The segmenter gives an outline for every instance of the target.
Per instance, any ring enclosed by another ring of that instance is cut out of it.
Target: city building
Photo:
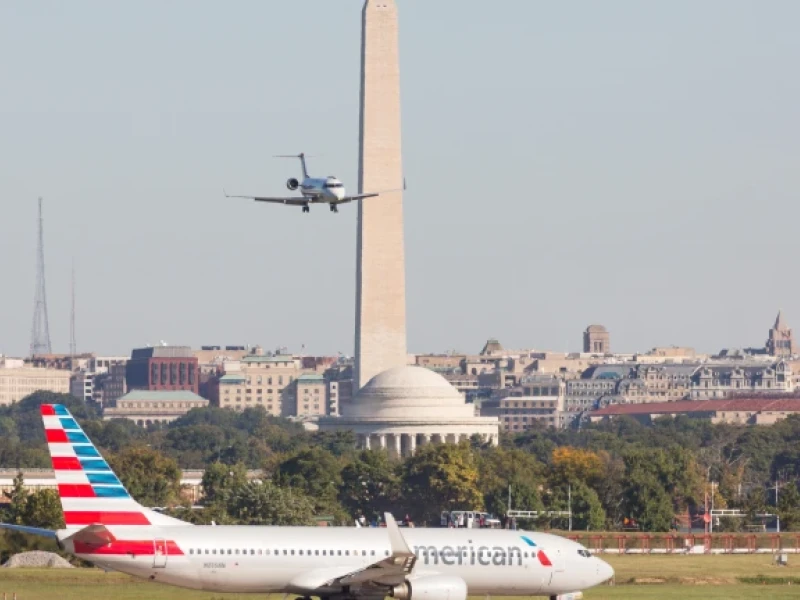
[[[604,326],[595,324],[588,326],[583,335],[583,352],[593,354],[610,354],[610,335]]]
[[[36,392],[41,391],[69,394],[71,373],[67,370],[26,366],[24,359],[0,358],[0,405],[7,405],[15,403]]]
[[[197,394],[199,390],[198,359],[189,347],[177,346],[156,346],[146,348],[134,349],[126,366],[126,382],[128,390],[172,391],[181,390],[190,391]]]
[[[499,391],[496,396],[499,401],[500,422],[503,431],[517,433],[530,429],[534,424],[539,423],[549,426],[560,427],[560,413],[563,409],[566,390],[566,383],[562,378],[554,375],[533,375],[522,379],[519,386],[509,389]]]
[[[114,406],[105,408],[103,412],[103,420],[109,420],[119,418],[124,418],[134,421],[140,426],[146,426],[157,423],[168,423],[184,415],[194,408],[203,408],[209,406],[209,401],[190,391],[182,390],[159,390],[155,391],[143,390],[133,390],[116,401]]]
[[[773,326],[769,331],[766,347],[767,352],[770,356],[787,357],[797,354],[797,348],[794,342],[792,330],[786,326],[783,320],[782,311],[779,311]]]
[[[767,393],[790,393],[794,391],[794,377],[788,362],[784,361],[780,361],[771,364],[755,363],[730,363],[706,364],[697,369],[692,376],[690,395],[692,399],[702,400],[722,398],[735,394],[758,392]]]
[[[620,404],[610,405],[589,413],[589,419],[594,422],[626,416],[647,424],[659,417],[685,415],[697,418],[708,419],[715,423],[770,425],[791,415],[800,413],[800,397],[764,399],[754,397],[732,399],[697,401],[688,400],[668,403],[628,404]]]

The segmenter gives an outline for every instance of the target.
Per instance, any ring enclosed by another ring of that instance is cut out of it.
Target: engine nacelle
[[[468,593],[466,582],[461,578],[453,576],[436,575],[407,581],[391,590],[390,595],[397,600],[466,600]]]
[[[289,178],[291,179],[288,179],[286,184],[288,189],[293,191],[297,189],[299,187],[299,183],[297,179],[293,178]]]

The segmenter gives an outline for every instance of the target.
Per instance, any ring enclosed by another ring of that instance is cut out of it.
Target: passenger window
[[[216,549],[213,549],[212,552],[212,554],[216,555]]]
[[[340,550],[337,551],[338,556],[341,556],[342,555],[342,551]]]
[[[326,556],[326,550],[323,550],[322,553],[323,556]]]
[[[367,554],[365,550],[362,550],[362,556],[366,556],[366,554]]]
[[[232,554],[232,550],[230,549],[228,549],[227,554],[230,555]]]
[[[259,549],[258,551],[258,555],[262,555],[262,549]]]
[[[291,551],[291,555],[295,555],[295,551],[293,548]]]
[[[237,555],[239,554],[239,550],[238,548],[235,550],[235,554]]]
[[[205,549],[205,554],[207,555],[209,554],[209,550],[207,549]]]
[[[349,550],[346,550],[345,553],[346,556],[349,556],[350,555]]]
[[[303,555],[303,550],[299,550],[299,555]]]
[[[371,553],[372,556],[375,556],[376,553],[375,550],[372,550]]]
[[[315,556],[318,556],[319,554],[319,550],[315,550],[314,552]]]

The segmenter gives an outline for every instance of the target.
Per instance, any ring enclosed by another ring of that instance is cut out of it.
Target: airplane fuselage
[[[308,199],[310,203],[335,203],[342,200],[346,196],[345,189],[341,181],[334,177],[322,178],[313,178],[307,177],[301,182],[299,190],[303,196]]]
[[[318,578],[329,570],[332,578],[343,569],[362,569],[390,555],[390,541],[386,528],[255,527],[195,526],[147,528],[153,539],[142,539],[142,528],[114,527],[115,534],[120,541],[101,548],[77,547],[67,540],[65,549],[96,565],[155,581],[193,589],[247,593],[284,592],[320,596],[342,594],[342,587],[320,588]],[[512,595],[554,595],[587,588],[607,580],[614,573],[605,562],[593,556],[581,545],[557,536],[532,532],[496,530],[405,528],[402,535],[418,559],[410,581],[437,575],[458,577],[466,583],[469,594]]]

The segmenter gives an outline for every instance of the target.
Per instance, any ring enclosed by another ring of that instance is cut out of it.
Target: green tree
[[[108,457],[108,462],[132,496],[140,503],[146,506],[166,506],[179,502],[181,470],[175,460],[166,457],[157,451],[144,446],[132,446]]]
[[[629,476],[624,495],[623,511],[626,517],[635,519],[645,531],[669,531],[674,518],[673,504],[663,485],[654,472],[636,468]]]
[[[233,492],[228,505],[228,514],[240,524],[255,525],[280,525],[289,526],[314,524],[314,502],[298,489],[281,488],[276,485],[272,481],[268,480],[263,482],[250,482],[237,488]]]
[[[478,455],[478,487],[484,497],[484,503],[488,511],[498,516],[507,512],[510,489],[512,508],[519,510],[540,510],[542,506],[540,490],[545,479],[545,466],[529,453],[513,448],[493,447],[486,449]]]
[[[55,530],[64,528],[64,523],[61,503],[57,490],[45,489],[33,493],[28,496],[24,511],[24,523],[29,526]]]
[[[315,509],[318,514],[326,513],[336,513],[341,516],[341,508],[338,502],[338,491],[342,481],[341,477],[342,465],[340,461],[329,452],[321,448],[313,447],[302,450],[279,465],[276,482],[281,487],[288,487],[301,490],[304,494],[313,499]]]
[[[28,496],[28,491],[25,489],[23,476],[20,471],[13,481],[13,486],[12,490],[4,493],[9,502],[7,510],[8,518],[11,523],[20,525],[25,524],[24,519]]]
[[[777,512],[780,517],[782,530],[795,531],[800,530],[800,493],[796,483],[792,481],[783,486],[780,490],[778,499]]]
[[[400,482],[396,462],[391,460],[385,450],[362,450],[355,459],[342,470],[342,483],[339,493],[339,500],[353,517],[363,516],[371,521],[382,516],[384,512],[391,512],[397,505],[400,494]]]
[[[247,483],[247,471],[245,465],[239,463],[235,465],[227,465],[216,462],[209,465],[204,472],[201,484],[203,492],[203,503],[208,507],[215,505],[226,506],[233,492]]]
[[[459,445],[445,444],[433,444],[419,447],[415,455],[405,460],[402,477],[405,500],[410,514],[417,522],[438,523],[442,510],[481,510],[483,506],[483,498],[478,487],[478,478],[477,463],[473,451],[467,442]]]

